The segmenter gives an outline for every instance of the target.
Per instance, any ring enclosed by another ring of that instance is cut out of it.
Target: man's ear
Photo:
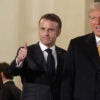
[[[60,36],[61,32],[61,29],[59,29],[58,32],[57,37]]]
[[[1,77],[5,77],[4,76],[3,72],[0,72]]]

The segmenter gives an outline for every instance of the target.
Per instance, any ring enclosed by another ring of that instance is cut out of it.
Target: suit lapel
[[[100,65],[100,61],[98,60],[99,58],[97,49],[95,37],[93,32],[92,34],[88,35],[88,36],[85,40],[84,44],[83,49],[88,57],[94,62],[97,66]]]
[[[40,48],[39,43],[38,43],[34,46],[33,51],[34,51],[33,58],[34,58],[36,63],[38,64],[40,68],[46,71],[47,70],[46,67],[46,63],[42,52]]]
[[[58,47],[56,47],[57,57],[57,63],[58,61],[56,72],[62,71],[60,70],[61,66],[61,56],[62,52],[60,51]]]
[[[56,81],[54,80],[61,77],[59,77],[60,75],[61,69],[62,69],[61,65],[62,59],[61,60],[62,56],[61,58],[62,53],[60,49],[56,46],[57,59],[57,68],[55,72],[55,76],[53,77],[53,81]],[[58,75],[59,75],[59,76],[58,77]]]
[[[35,52],[32,54],[31,55],[34,60],[35,60],[36,64],[38,64],[40,69],[44,71],[45,71],[46,76],[49,77],[48,75],[46,62],[44,58],[43,54],[40,48],[39,43],[35,44],[33,48],[30,50]],[[57,60],[57,64],[58,62],[56,71],[55,76],[54,76],[52,81],[54,81],[56,79],[59,74],[61,70],[61,61],[62,63],[61,58],[62,53],[61,50],[57,47],[56,46]],[[48,79],[49,79],[49,78],[48,77]]]

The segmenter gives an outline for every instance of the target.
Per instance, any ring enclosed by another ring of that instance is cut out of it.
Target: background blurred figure
[[[21,90],[15,86],[14,82],[13,81],[13,77],[10,73],[10,71],[9,64],[8,64],[5,62],[1,63],[0,64],[0,74],[3,84],[1,89],[0,90],[0,100],[20,100],[21,92]]]
[[[3,84],[2,79],[0,74],[0,89],[1,89]]]

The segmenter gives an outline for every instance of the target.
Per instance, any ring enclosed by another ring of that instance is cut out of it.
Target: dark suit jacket
[[[49,79],[47,69],[46,62],[45,62],[43,54],[40,48],[38,43],[33,45],[32,45],[28,47],[28,53],[27,57],[23,63],[23,66],[20,68],[16,68],[16,64],[15,60],[12,62],[11,67],[11,71],[13,75],[20,75],[22,79],[23,85],[23,89],[22,100],[59,100],[59,95],[60,97],[59,93],[61,78],[61,72],[63,64],[63,59],[64,55],[66,52],[66,51],[58,47],[56,47],[57,56],[58,64],[56,71],[56,73],[52,80]]]
[[[70,78],[74,78],[69,82],[71,82],[71,86],[72,88],[71,92],[73,92],[73,94],[71,100],[96,100],[95,96],[97,95],[95,95],[96,87],[95,89],[96,83],[96,76],[97,68],[100,67],[100,59],[98,55],[97,49],[96,42],[95,38],[94,33],[92,33],[90,34],[76,38],[71,40],[68,51],[68,55],[66,57],[66,61],[67,67],[69,66],[71,70],[70,70],[72,77]],[[63,88],[66,88],[66,89],[63,90],[61,94],[66,98],[64,99],[62,100],[67,100],[66,97],[67,99],[66,92],[67,90],[66,85],[67,81],[66,82],[67,78],[68,80],[67,75],[64,77],[63,86]],[[67,72],[65,67],[65,70],[64,68],[65,73]]]
[[[1,89],[0,90],[0,100],[20,100],[21,94],[21,90],[15,86],[14,82],[13,81],[9,81],[4,84],[3,85]]]

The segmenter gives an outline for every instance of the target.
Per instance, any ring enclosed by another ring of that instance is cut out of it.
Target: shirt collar
[[[6,83],[13,80],[8,79],[4,81],[3,82],[4,85]]]
[[[99,37],[95,35],[96,41],[97,46],[98,44],[99,40],[100,42],[100,37]]]
[[[41,42],[39,42],[40,47],[42,51],[44,51],[49,47],[46,46]],[[52,49],[54,52],[55,50],[55,45],[54,45],[51,47],[49,48]]]

